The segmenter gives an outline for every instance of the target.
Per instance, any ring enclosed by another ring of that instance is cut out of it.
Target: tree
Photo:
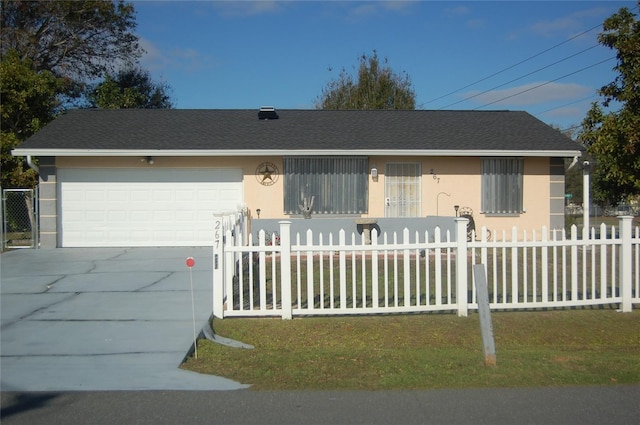
[[[20,0],[2,0],[2,9],[0,18],[2,54],[12,50],[17,52],[22,60],[30,59],[36,71],[48,70],[58,77],[65,77],[75,81],[99,77],[107,71],[113,71],[118,64],[134,61],[140,57],[142,52],[138,42],[138,37],[132,32],[136,26],[134,8],[132,4],[119,1],[85,0],[81,1],[71,0],[42,1]]]
[[[100,77],[124,63],[133,63],[139,58],[142,52],[136,35],[132,32],[136,25],[133,5],[122,1],[71,1],[67,0],[43,1],[1,0],[0,13],[0,61],[2,65],[2,142],[1,161],[2,187],[30,187],[36,183],[34,171],[25,169],[22,158],[13,158],[10,153],[11,149],[52,120],[70,99],[83,97],[87,81]]]
[[[114,75],[107,75],[104,81],[98,84],[89,96],[92,106],[108,109],[132,108],[151,109],[165,109],[172,108],[172,103],[169,95],[170,87],[165,83],[155,83],[151,78],[149,72],[140,68],[129,67],[120,71]]]
[[[2,101],[0,105],[0,114],[2,121],[2,130],[0,134],[2,174],[1,184],[2,188],[17,187],[34,187],[36,180],[33,170],[25,169],[22,158],[11,157],[11,150],[21,142],[36,132],[45,124],[53,119],[56,106],[56,94],[59,90],[62,83],[61,79],[55,77],[50,71],[34,71],[29,60],[21,60],[16,52],[9,52],[0,62],[0,97]]]
[[[351,109],[362,110],[385,109],[415,109],[415,94],[409,76],[405,73],[397,74],[390,68],[387,58],[382,59],[382,64],[375,49],[372,56],[362,55],[359,59],[359,66],[357,72],[357,81],[343,67],[338,78],[328,82],[316,103],[317,109]]]
[[[622,8],[603,22],[603,31],[597,36],[600,43],[616,52],[617,63],[614,69],[618,74],[614,81],[602,87],[598,92],[604,98],[601,105],[594,102],[583,121],[580,139],[597,164],[593,173],[594,199],[607,204],[615,204],[630,196],[640,194],[640,23],[627,8]],[[605,111],[614,101],[621,106],[618,110],[609,112]]]

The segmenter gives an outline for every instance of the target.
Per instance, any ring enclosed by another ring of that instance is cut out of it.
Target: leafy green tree
[[[375,49],[372,56],[362,55],[359,59],[359,65],[356,77],[352,76],[343,67],[338,78],[328,82],[316,103],[317,109],[353,109],[357,110],[392,109],[415,109],[415,93],[410,78],[406,73],[398,74],[391,69],[386,58],[381,61]]]
[[[122,1],[80,0],[33,1],[29,0],[1,0],[0,15],[0,54],[2,85],[2,120],[1,181],[2,187],[32,187],[36,181],[33,171],[25,169],[22,158],[15,158],[10,155],[10,150],[54,118],[57,113],[75,99],[82,99],[87,82],[100,77],[124,63],[134,63],[142,53],[137,37],[133,32],[136,26],[133,4]]]
[[[601,105],[594,102],[583,121],[580,139],[596,162],[596,166],[593,173],[594,200],[608,204],[615,204],[631,196],[640,194],[640,23],[629,9],[623,8],[604,21],[603,29],[598,38],[601,44],[616,51],[617,63],[614,69],[618,74],[614,81],[602,87],[598,92],[604,98]],[[608,112],[604,110],[613,102],[621,106],[617,110]]]
[[[108,75],[103,82],[99,83],[91,93],[90,98],[92,106],[108,109],[132,108],[149,109],[167,109],[173,106],[169,95],[170,87],[165,83],[157,83],[152,80],[148,71],[138,68],[129,67],[120,71],[114,75]]]
[[[37,176],[34,170],[25,165],[24,158],[20,157],[15,157],[11,155],[11,150],[15,148],[21,141],[17,139],[14,133],[2,131],[0,134],[0,142],[1,144],[0,157],[2,164],[1,182],[0,187],[4,189],[7,188],[33,188],[37,183]]]
[[[25,169],[23,158],[11,157],[11,150],[21,142],[33,134],[53,118],[56,107],[56,94],[59,90],[63,82],[48,71],[34,71],[29,60],[21,60],[16,52],[9,52],[0,62],[0,97],[2,101],[0,105],[0,114],[2,121],[2,129],[0,133],[1,143],[1,157],[2,175],[1,184],[2,188],[19,187],[32,187],[36,182],[34,170]]]
[[[16,52],[9,52],[0,62],[0,93],[2,100],[0,107],[2,122],[2,131],[12,131],[18,139],[24,140],[54,118],[56,108],[60,105],[54,97],[64,83],[49,71],[34,71],[30,59],[20,59]]]

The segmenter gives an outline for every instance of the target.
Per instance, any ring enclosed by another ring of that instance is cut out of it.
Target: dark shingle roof
[[[212,150],[214,155],[216,150],[325,150],[329,152],[333,150],[461,150],[560,151],[579,151],[579,146],[561,133],[525,112],[503,111],[427,111],[423,110],[403,111],[386,110],[364,111],[295,110],[278,110],[279,120],[258,120],[258,110],[110,110],[88,109],[69,111],[59,117],[25,142],[19,149],[23,149],[160,150]]]

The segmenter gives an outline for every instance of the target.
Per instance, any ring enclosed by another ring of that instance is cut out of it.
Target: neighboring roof
[[[127,109],[114,110],[86,109],[68,111],[60,116],[13,151],[14,155],[57,156],[130,155],[150,154],[157,155],[255,155],[278,154],[295,155],[382,154],[417,155],[474,155],[573,156],[580,154],[580,145],[526,112],[511,111],[347,110],[277,110],[278,120],[258,120],[258,110],[191,110],[169,109],[161,110]]]

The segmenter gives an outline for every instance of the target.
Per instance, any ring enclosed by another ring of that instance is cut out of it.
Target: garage
[[[128,169],[64,168],[58,170],[58,193],[59,247],[123,247],[146,246],[206,246],[212,244],[212,219],[214,213],[225,213],[237,211],[239,205],[243,204],[242,170],[219,168],[149,168]]]

